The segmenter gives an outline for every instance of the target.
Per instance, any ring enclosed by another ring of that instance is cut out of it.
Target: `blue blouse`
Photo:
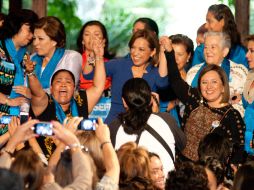
[[[111,106],[109,114],[104,122],[108,124],[115,119],[118,115],[118,114],[124,111],[125,111],[123,106],[122,99],[122,88],[125,82],[130,79],[133,78],[132,67],[134,65],[131,59],[129,58],[120,58],[122,59],[117,59],[111,60],[105,64],[106,73],[107,77],[111,77],[112,79],[111,94]],[[148,83],[152,91],[157,91],[158,88],[164,88],[168,86],[168,80],[167,76],[165,77],[160,77],[158,70],[158,68],[153,66],[154,65],[149,64],[146,69],[147,73],[144,73],[142,78],[146,80]],[[91,79],[93,75],[93,73],[91,73],[83,76],[87,79]]]

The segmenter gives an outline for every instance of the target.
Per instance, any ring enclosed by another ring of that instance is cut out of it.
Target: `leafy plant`
[[[123,56],[127,54],[129,50],[128,46],[128,42],[130,39],[132,34],[132,30],[133,24],[136,19],[140,17],[148,17],[154,19],[157,23],[161,31],[165,30],[163,27],[166,19],[169,15],[168,11],[165,5],[166,1],[160,0],[155,1],[151,0],[141,0],[137,1],[131,0],[127,1],[107,0],[104,4],[102,11],[100,20],[106,26],[109,38],[109,47],[111,52],[117,53],[117,56]]]
[[[66,47],[72,49],[76,49],[76,42],[77,36],[79,31],[82,26],[82,22],[79,17],[76,16],[77,5],[76,0],[48,0],[48,4],[47,9],[48,16],[55,16],[59,18],[63,23],[65,26],[65,28],[67,36],[67,42]]]

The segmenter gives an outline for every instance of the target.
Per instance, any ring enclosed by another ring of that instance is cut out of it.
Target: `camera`
[[[83,120],[82,120],[78,129],[81,130],[93,130],[93,132],[96,128],[95,126],[96,124],[96,120],[94,119],[85,119]]]
[[[2,115],[4,116],[0,117],[0,124],[9,124],[11,120],[11,118],[14,116],[12,115]]]
[[[52,136],[53,134],[53,124],[49,122],[41,122],[34,125],[34,132],[39,135],[42,136]]]

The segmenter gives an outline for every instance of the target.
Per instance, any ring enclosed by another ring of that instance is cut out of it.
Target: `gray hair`
[[[230,37],[227,33],[223,32],[219,32],[209,31],[204,34],[204,39],[206,39],[206,37],[212,36],[216,36],[220,37],[221,40],[220,41],[222,48],[229,48],[230,50],[231,46],[231,41]]]

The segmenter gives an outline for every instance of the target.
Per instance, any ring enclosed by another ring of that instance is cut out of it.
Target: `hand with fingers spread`
[[[63,123],[63,126],[67,129],[73,133],[75,133],[77,130],[78,126],[83,119],[83,117],[74,117],[70,119],[66,118],[65,119]]]
[[[32,97],[31,93],[30,88],[23,86],[13,86],[13,89],[16,93],[20,94],[29,99],[31,99],[31,95]]]
[[[30,120],[25,123],[17,127],[15,131],[9,140],[5,148],[6,149],[10,152],[13,153],[17,145],[30,139],[31,138],[36,136],[33,131],[33,126],[40,121],[36,120]]]

